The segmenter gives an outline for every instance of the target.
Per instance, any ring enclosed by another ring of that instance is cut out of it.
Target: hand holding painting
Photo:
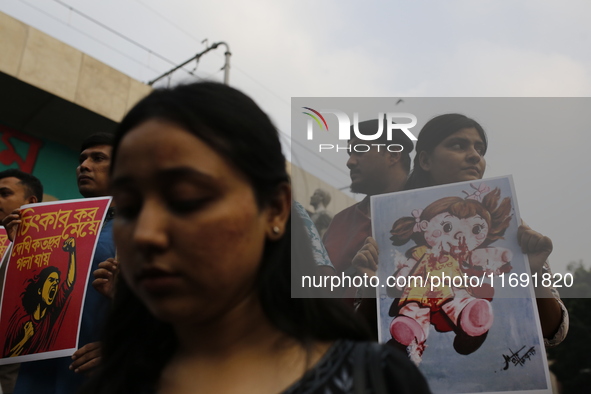
[[[536,301],[542,325],[542,331],[545,338],[552,338],[552,345],[558,345],[566,335],[568,328],[568,313],[562,302],[557,300],[552,288],[545,286],[535,286]],[[553,248],[552,241],[547,237],[531,229],[523,222],[518,231],[518,240],[523,252],[527,254],[530,265],[531,274],[540,274],[549,268],[546,263]]]
[[[69,368],[69,369],[74,371],[76,373],[84,373],[88,374],[95,368],[99,366],[101,358],[101,342],[93,342],[88,344],[87,344],[77,350],[72,356],[73,361]]]
[[[357,270],[361,274],[366,274],[369,276],[374,276],[376,275],[379,250],[377,243],[373,237],[367,237],[361,249],[357,253],[352,260],[352,264]]]
[[[15,238],[18,226],[21,222],[20,213],[20,209],[14,210],[8,215],[2,219],[2,226],[6,229],[8,238],[12,242]]]
[[[110,258],[98,264],[98,269],[93,272],[94,279],[92,285],[99,293],[106,297],[111,299],[113,295],[115,277],[118,271],[118,261],[114,258]]]

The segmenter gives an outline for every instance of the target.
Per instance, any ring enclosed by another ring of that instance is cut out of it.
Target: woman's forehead
[[[480,143],[485,144],[485,143],[480,133],[477,129],[473,127],[463,128],[453,133],[444,139],[441,143],[454,139],[463,139],[471,141],[476,143]]]

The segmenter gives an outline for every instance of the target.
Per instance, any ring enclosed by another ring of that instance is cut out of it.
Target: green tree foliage
[[[566,287],[558,288],[561,294],[562,299],[569,312],[570,322],[570,328],[566,339],[558,346],[548,350],[548,358],[554,361],[550,368],[562,385],[562,393],[591,393],[591,269],[587,270],[581,262],[569,264],[568,269],[573,275],[572,287]]]

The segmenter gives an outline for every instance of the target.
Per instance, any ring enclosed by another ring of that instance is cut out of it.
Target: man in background
[[[0,221],[3,221],[6,216],[23,205],[32,203],[41,202],[43,198],[43,187],[39,179],[32,175],[16,169],[9,169],[0,172]]]
[[[349,158],[347,163],[350,173],[352,192],[367,195],[362,201],[336,214],[324,236],[323,241],[338,276],[344,275],[353,277],[366,273],[371,274],[377,270],[377,244],[371,236],[372,232],[371,225],[370,196],[399,191],[403,189],[409,174],[411,161],[409,156],[413,149],[413,143],[402,130],[393,130],[392,139],[387,141],[387,133],[383,133],[381,137],[374,141],[368,150],[362,149],[355,150],[355,145],[360,144],[367,146],[366,142],[354,137],[349,142]],[[361,133],[367,135],[375,134],[382,121],[382,130],[387,130],[386,118],[360,122],[358,126]],[[377,336],[377,318],[375,312],[375,303],[367,302],[361,304],[364,310],[360,311],[367,319],[370,327],[374,328]],[[344,288],[343,295],[352,306],[356,293],[355,288]]]

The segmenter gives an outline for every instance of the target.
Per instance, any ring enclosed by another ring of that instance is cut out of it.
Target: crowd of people
[[[72,357],[29,362],[2,368],[4,393],[192,393],[197,392],[304,393],[429,393],[430,387],[403,347],[420,344],[421,334],[408,328],[413,335],[402,347],[376,343],[377,331],[375,298],[364,298],[366,289],[343,288],[341,300],[323,297],[323,289],[310,287],[305,297],[292,297],[291,288],[301,276],[330,272],[351,276],[377,274],[379,248],[371,233],[371,196],[450,183],[480,180],[485,174],[488,143],[484,130],[476,121],[459,114],[444,114],[429,121],[419,133],[412,172],[410,155],[414,145],[404,133],[394,134],[392,141],[404,147],[401,153],[373,148],[363,153],[351,150],[347,166],[350,170],[352,192],[366,194],[366,199],[336,214],[321,240],[305,210],[292,200],[292,189],[277,131],[267,115],[246,95],[230,87],[208,81],[154,90],[136,105],[119,124],[115,135],[101,134],[93,136],[82,145],[77,176],[79,191],[84,197],[113,196],[112,206],[101,231],[85,301],[78,349]],[[27,174],[6,171],[0,175],[0,218],[12,239],[20,220],[18,206],[42,201],[41,185]],[[555,346],[563,340],[568,329],[568,314],[554,288],[537,288],[537,305],[546,346]],[[532,273],[546,272],[553,242],[523,224],[519,229],[517,241],[529,258]],[[360,122],[359,131],[372,133],[383,119]],[[350,146],[362,142],[353,137]]]

